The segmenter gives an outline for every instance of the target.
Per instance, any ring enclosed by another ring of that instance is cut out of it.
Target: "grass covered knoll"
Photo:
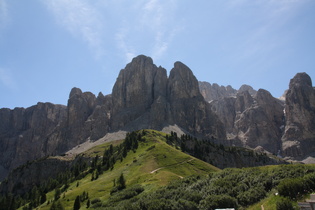
[[[83,157],[89,157],[91,161],[90,167],[83,172],[83,178],[69,183],[67,187],[63,186],[58,186],[55,190],[51,191],[46,194],[47,200],[43,204],[39,206],[39,209],[50,209],[55,199],[56,192],[61,192],[58,201],[65,209],[73,209],[74,203],[78,196],[81,198],[81,209],[91,208],[95,208],[107,205],[109,206],[131,198],[135,199],[141,195],[151,193],[175,180],[179,180],[192,175],[198,175],[202,176],[219,170],[217,168],[182,152],[166,143],[165,134],[161,132],[150,130],[141,130],[143,131],[134,132],[121,143],[114,146],[106,145],[100,145],[80,155]],[[118,180],[121,175],[125,178],[126,190],[119,189],[113,192],[114,186],[118,184]]]

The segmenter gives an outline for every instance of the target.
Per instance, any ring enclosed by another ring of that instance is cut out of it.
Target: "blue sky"
[[[49,102],[66,105],[71,87],[78,87],[85,91],[90,91],[96,95],[100,92],[110,94],[119,72],[133,57],[142,54],[152,57],[156,65],[171,70],[175,61],[181,61],[191,68],[198,80],[223,85],[230,85],[237,89],[243,84],[251,85],[256,89],[262,88],[268,90],[275,97],[279,97],[288,87],[290,79],[298,72],[307,72],[315,81],[315,0],[203,0],[197,1],[175,0],[139,0],[135,1],[125,0],[32,0],[28,1],[14,0],[0,0],[0,108],[28,107],[39,102]]]

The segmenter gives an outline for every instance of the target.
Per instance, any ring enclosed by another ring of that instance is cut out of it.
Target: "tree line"
[[[80,156],[76,157],[71,167],[60,173],[54,178],[50,178],[35,185],[32,189],[25,193],[21,194],[17,193],[22,186],[18,185],[14,186],[14,192],[0,195],[0,210],[12,210],[24,206],[24,209],[33,209],[47,201],[46,194],[51,191],[55,191],[54,201],[55,201],[53,206],[62,205],[57,202],[61,195],[63,193],[69,188],[69,184],[75,181],[83,178],[90,174],[91,176],[91,181],[95,180],[105,171],[114,169],[114,166],[117,161],[123,161],[129,151],[136,151],[139,145],[138,141],[145,141],[142,137],[146,134],[146,130],[141,132],[131,132],[127,134],[122,144],[115,146],[111,145],[106,149],[105,149],[102,157],[97,155],[91,159]]]

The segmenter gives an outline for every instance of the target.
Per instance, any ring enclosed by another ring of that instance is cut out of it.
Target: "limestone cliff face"
[[[55,151],[58,146],[58,141],[54,139],[54,134],[65,119],[66,117],[66,107],[64,106],[47,103],[38,103],[38,104],[27,109],[21,108],[15,108],[14,110],[6,109],[0,109],[0,117],[1,121],[0,128],[0,178],[4,178],[9,171],[29,160],[32,160],[50,154]],[[49,141],[53,140],[53,142]]]
[[[260,88],[255,96],[252,105],[250,106],[241,113],[235,123],[235,129],[237,133],[238,138],[247,146],[254,148],[261,146],[268,151],[277,154],[278,151],[281,150],[281,141],[280,141],[282,133],[281,129],[281,125],[283,125],[283,107],[281,103],[277,99],[273,98],[269,92]]]
[[[283,151],[286,156],[297,157],[301,158],[315,151],[315,91],[310,77],[305,73],[298,73],[290,82],[289,89],[286,94],[285,107],[285,130],[284,134],[282,138],[283,144]]]
[[[176,62],[173,69],[171,70],[169,78],[167,79],[166,70],[160,67],[155,66],[151,58],[144,56],[138,56],[121,71],[113,88],[112,99],[113,108],[111,124],[111,128],[115,130],[123,128],[127,130],[133,130],[145,128],[150,128],[159,130],[168,125],[172,125],[176,124],[193,135],[207,137],[218,138],[225,139],[224,127],[215,114],[212,113],[209,105],[204,100],[199,90],[198,82],[190,69],[180,62]]]
[[[226,97],[234,96],[237,94],[237,90],[236,90],[229,85],[225,87],[226,86],[219,86],[219,85],[215,83],[211,84],[207,82],[199,82],[199,88],[202,95],[205,99],[205,100],[209,102],[213,100],[217,100],[221,98]]]
[[[255,95],[257,91],[255,90],[250,86],[245,84],[240,87],[239,90],[234,89],[233,87],[229,85],[227,86],[219,86],[219,85],[215,83],[211,84],[207,82],[199,82],[199,88],[202,95],[205,99],[206,101],[210,102],[214,100],[218,100],[227,97],[234,97],[239,93],[245,92],[247,91],[250,95],[254,96]]]
[[[68,143],[67,147],[73,147],[80,143],[82,143],[81,139],[85,139],[90,136],[90,132],[89,127],[85,126],[85,122],[89,119],[88,118],[93,112],[96,106],[96,99],[95,95],[89,92],[83,92],[77,88],[73,88],[70,93],[68,102],[67,111],[67,122],[66,126],[67,130],[67,138],[73,140],[66,143]]]
[[[162,123],[167,117],[161,113],[161,115],[156,117],[162,118],[159,120],[151,119],[151,117],[155,117],[155,115],[150,115],[151,107],[158,110],[162,108],[158,106],[159,101],[161,102],[165,102],[166,94],[166,87],[167,79],[166,70],[153,64],[153,62],[151,58],[142,55],[135,58],[122,70],[120,72],[112,91],[112,102],[113,106],[112,115],[111,128],[114,130],[120,129],[125,126],[134,127],[130,123],[141,117],[137,122],[139,128],[146,127],[151,123],[153,127],[158,125],[155,123]]]
[[[310,156],[314,156],[315,150],[315,90],[312,84],[311,78],[305,73],[299,73],[290,81],[289,88],[284,96],[285,101],[276,99],[267,91],[261,89],[256,92],[249,86],[243,85],[235,96],[222,97],[216,100],[211,101],[212,110],[217,114],[225,126],[228,139],[236,145],[244,146],[253,148],[261,146],[268,151],[276,154],[280,151],[283,156],[295,159],[302,160]]]
[[[276,154],[281,148],[281,143],[280,139],[282,134],[281,127],[283,124],[283,106],[280,100],[273,98],[267,90],[260,89],[253,98],[247,90],[240,92],[234,97],[226,97],[211,103],[212,109],[219,117],[224,124],[227,132],[228,139],[232,140],[240,146],[244,146],[254,148],[261,146],[268,151]]]
[[[172,117],[174,122],[178,125],[194,135],[221,139],[225,139],[225,131],[223,125],[216,115],[212,112],[210,107],[208,103],[204,100],[199,90],[199,86],[197,80],[190,69],[186,66],[180,62],[176,62],[173,69],[171,70],[169,79],[168,84],[168,97],[170,102]]]

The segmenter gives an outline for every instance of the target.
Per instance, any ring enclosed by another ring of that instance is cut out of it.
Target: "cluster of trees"
[[[123,173],[121,173],[121,174],[117,180],[117,182],[115,178],[113,181],[113,187],[110,193],[111,195],[116,192],[120,191],[126,188],[126,183],[125,179],[123,175]]]
[[[277,188],[280,196],[286,197],[292,200],[296,200],[300,198],[304,195],[309,193],[315,191],[315,174],[308,174],[303,177],[291,178],[283,179],[279,184]]]
[[[186,134],[182,134],[179,138],[176,132],[171,132],[170,135],[166,135],[166,141],[168,144],[173,146],[188,154],[189,154],[199,159],[214,165],[219,168],[236,167],[230,160],[236,157],[249,161],[252,165],[245,166],[243,162],[242,167],[256,166],[261,165],[265,165],[270,159],[266,154],[262,153],[257,153],[251,150],[243,148],[237,147],[233,147],[225,146],[221,144],[217,144],[212,142],[208,140],[200,140],[196,138]]]
[[[122,161],[126,156],[129,151],[136,151],[138,147],[139,141],[144,141],[143,136],[146,135],[146,131],[140,132],[132,132],[127,134],[125,139],[122,144],[115,146],[111,145],[105,150],[102,159],[98,155],[94,157],[90,163],[90,159],[79,155],[73,162],[71,167],[63,172],[58,174],[56,177],[52,177],[34,186],[33,189],[25,193],[18,193],[21,187],[18,182],[11,194],[0,195],[0,210],[5,209],[16,209],[22,206],[32,209],[46,202],[46,193],[50,191],[55,190],[54,206],[62,204],[56,202],[60,197],[60,195],[68,189],[70,183],[83,178],[89,174],[91,174],[91,181],[95,180],[105,171],[114,169],[114,165],[118,160]],[[22,169],[27,166],[20,166],[20,169]],[[37,160],[42,162],[43,159]],[[28,162],[27,165],[32,164]]]
[[[24,191],[22,184],[16,183],[11,194],[7,195],[0,195],[0,209],[16,209],[22,206],[26,207],[23,209],[32,209],[46,202],[46,193],[50,191],[55,190],[57,194],[55,192],[55,200],[59,199],[61,193],[66,191],[69,186],[69,183],[80,179],[87,174],[82,173],[88,168],[88,160],[84,159],[83,157],[79,156],[74,160],[72,165],[69,169],[65,169],[65,171],[60,173],[55,177],[51,177],[46,180],[44,180],[39,183],[34,185],[32,189],[24,193],[25,189]],[[20,170],[28,166],[24,166],[24,165],[19,167]],[[28,165],[34,163],[36,161],[25,163]],[[45,161],[44,160],[46,159],[42,158],[37,161]]]
[[[142,136],[145,135],[145,131],[141,132],[137,132],[133,131],[135,132],[127,133],[125,138],[122,144],[115,146],[111,145],[104,151],[102,159],[98,156],[94,157],[92,161],[90,170],[89,170],[92,175],[91,181],[98,179],[99,175],[100,175],[105,171],[109,170],[113,170],[114,166],[117,161],[122,161],[126,157],[128,152],[132,150],[135,153],[137,149],[139,144],[138,141],[143,141]]]
[[[282,165],[274,168],[264,168],[225,169],[219,172],[213,173],[205,177],[195,176],[172,182],[167,186],[150,193],[131,193],[132,186],[121,191],[118,196],[114,196],[107,204],[107,209],[169,209],[205,209],[228,208],[235,208],[246,207],[255,203],[266,197],[267,193],[271,190],[282,185],[281,183],[288,178],[309,177],[314,177],[315,166],[303,165]],[[277,209],[289,208],[293,205],[286,199],[282,199],[277,205]]]

